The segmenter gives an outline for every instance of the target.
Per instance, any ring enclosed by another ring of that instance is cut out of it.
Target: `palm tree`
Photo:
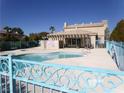
[[[55,27],[54,26],[50,26],[49,31],[50,29],[51,33],[54,33],[55,31]]]

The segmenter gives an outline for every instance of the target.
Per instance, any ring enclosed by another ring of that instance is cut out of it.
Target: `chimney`
[[[67,23],[65,21],[64,25],[64,28],[67,27]]]
[[[108,22],[108,20],[102,20],[102,23],[107,24]]]
[[[104,26],[108,27],[108,20],[102,20],[102,22],[104,25]]]

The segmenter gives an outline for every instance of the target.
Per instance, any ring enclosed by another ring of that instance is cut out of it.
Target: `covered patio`
[[[58,40],[59,42],[59,47],[62,48],[78,48],[91,47],[95,47],[95,45],[97,33],[95,33],[87,31],[75,31],[77,30],[73,31],[60,32],[49,34],[48,37],[50,40]]]

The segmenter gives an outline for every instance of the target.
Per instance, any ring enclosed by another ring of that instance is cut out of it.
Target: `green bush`
[[[111,34],[110,39],[111,40],[117,41],[121,41],[124,42],[124,20],[121,20],[117,25]]]

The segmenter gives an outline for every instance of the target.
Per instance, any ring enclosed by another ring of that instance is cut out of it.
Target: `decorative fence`
[[[122,72],[118,72],[107,70],[100,69],[94,68],[83,67],[69,66],[54,64],[41,63],[30,61],[20,60],[14,59],[13,60],[11,56],[0,56],[0,93],[36,93],[36,92],[39,88],[39,90],[37,93],[53,93],[53,91],[57,91],[58,93],[62,92],[60,93],[120,93],[124,91],[119,89],[120,92],[116,92],[119,87],[123,87],[124,90],[124,73]],[[46,88],[50,90],[49,92],[45,90],[44,89]]]
[[[119,69],[124,71],[124,42],[118,42],[110,41],[106,41],[106,46],[107,50],[115,61]]]
[[[8,50],[19,49],[26,48],[35,47],[39,45],[39,42],[37,41],[0,41],[0,51],[4,51]]]

